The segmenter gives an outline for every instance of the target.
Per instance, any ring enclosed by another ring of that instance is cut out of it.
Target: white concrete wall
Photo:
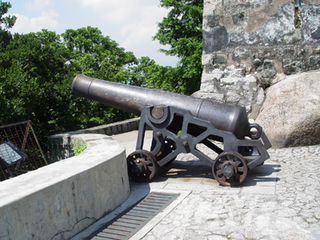
[[[51,163],[67,158],[71,157],[73,153],[72,152],[71,147],[72,142],[71,136],[81,134],[105,134],[111,136],[135,130],[138,130],[140,118],[135,118],[126,120],[105,125],[100,125],[95,127],[69,132],[62,133],[49,136],[48,138],[49,144],[48,142],[49,151],[48,162]]]
[[[74,157],[63,160],[27,173],[18,177],[4,181],[0,183],[0,239],[68,239],[84,229],[113,210],[127,199],[130,193],[129,181],[127,171],[125,151],[124,147],[105,135],[95,134],[83,134],[72,136],[82,141],[87,141],[87,149],[79,155]]]

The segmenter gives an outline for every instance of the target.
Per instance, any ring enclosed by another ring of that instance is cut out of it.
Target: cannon
[[[260,126],[255,123],[249,123],[245,108],[237,106],[226,105],[203,99],[155,89],[150,89],[91,78],[79,73],[74,79],[72,85],[72,92],[74,96],[87,98],[140,116],[139,128],[136,146],[136,150],[127,156],[128,174],[134,181],[151,181],[155,176],[159,168],[173,161],[181,153],[191,153],[211,168],[214,177],[222,186],[233,186],[240,185],[246,178],[248,171],[264,163],[269,157],[267,150],[271,145],[267,137]],[[150,128],[153,132],[152,143],[149,150],[144,149],[145,131]]]

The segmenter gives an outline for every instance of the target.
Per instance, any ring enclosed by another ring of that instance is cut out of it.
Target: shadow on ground
[[[156,176],[152,182],[163,182],[167,181],[171,179],[177,180],[178,179],[182,182],[189,182],[197,179],[201,179],[208,180],[206,179],[214,180],[211,168],[199,160],[182,161],[176,160],[160,168]],[[268,164],[268,163],[261,166],[255,168],[249,171],[245,181],[243,182],[242,186],[253,186],[259,183],[264,182],[276,182],[280,180],[276,173],[280,171],[282,165],[276,164]]]

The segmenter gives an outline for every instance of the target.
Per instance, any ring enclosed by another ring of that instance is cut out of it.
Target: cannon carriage
[[[80,73],[72,82],[72,91],[74,96],[87,98],[140,116],[140,122],[136,150],[127,156],[128,174],[134,181],[151,181],[155,176],[159,168],[171,162],[181,153],[191,153],[211,168],[214,177],[221,185],[228,186],[240,185],[245,179],[249,170],[263,164],[269,157],[266,150],[272,146],[260,126],[254,123],[249,123],[244,107],[232,106],[217,103],[207,100],[154,89],[149,89],[90,78]],[[153,133],[152,145],[149,150],[144,148],[144,137],[147,129],[151,129]],[[213,152],[217,156],[213,159],[209,153]]]

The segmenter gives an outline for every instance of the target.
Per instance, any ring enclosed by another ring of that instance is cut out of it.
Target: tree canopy
[[[68,29],[61,34],[46,30],[34,33],[12,35],[8,29],[14,25],[17,18],[5,15],[11,6],[11,4],[0,0],[0,103],[1,107],[0,118],[1,125],[28,120],[31,121],[41,143],[46,143],[47,136],[61,132],[70,131],[118,121],[133,117],[133,115],[98,103],[81,98],[73,98],[71,91],[71,84],[73,79],[77,74],[82,73],[91,77],[127,84],[159,89],[186,94],[190,94],[199,88],[202,68],[201,63],[202,41],[201,33],[202,11],[202,1],[187,1],[161,0],[161,6],[171,8],[168,15],[159,25],[159,30],[155,37],[163,44],[172,46],[170,50],[161,50],[167,54],[177,56],[181,59],[176,67],[161,66],[148,57],[136,58],[132,52],[126,51],[108,36],[104,36],[99,29],[91,27],[76,29]]]
[[[83,73],[89,76],[119,82],[125,82],[130,75],[126,65],[134,64],[137,60],[131,52],[126,52],[108,37],[104,37],[98,29],[89,27],[76,30],[66,30],[62,37],[54,32],[45,30],[41,32],[25,34],[16,34],[1,54],[0,85],[1,103],[3,110],[0,115],[1,123],[7,123],[21,121],[29,118],[37,127],[38,132],[46,131],[47,135],[59,132],[73,130],[121,120],[129,115],[100,104],[82,99],[73,99],[70,88],[73,78],[79,73]]]
[[[2,2],[2,0],[0,0],[0,45],[1,51],[10,40],[12,36],[8,29],[12,28],[16,20],[16,17],[14,16],[8,16],[4,17],[4,16],[12,6],[9,2]]]
[[[161,6],[170,9],[168,16],[164,18],[162,22],[158,23],[159,30],[153,38],[156,39],[162,44],[171,46],[170,50],[161,49],[161,51],[168,55],[173,55],[180,58],[177,68],[178,75],[180,79],[179,84],[180,92],[188,95],[198,90],[200,86],[202,70],[203,69],[201,60],[202,54],[202,31],[203,9],[203,0],[160,0]]]

